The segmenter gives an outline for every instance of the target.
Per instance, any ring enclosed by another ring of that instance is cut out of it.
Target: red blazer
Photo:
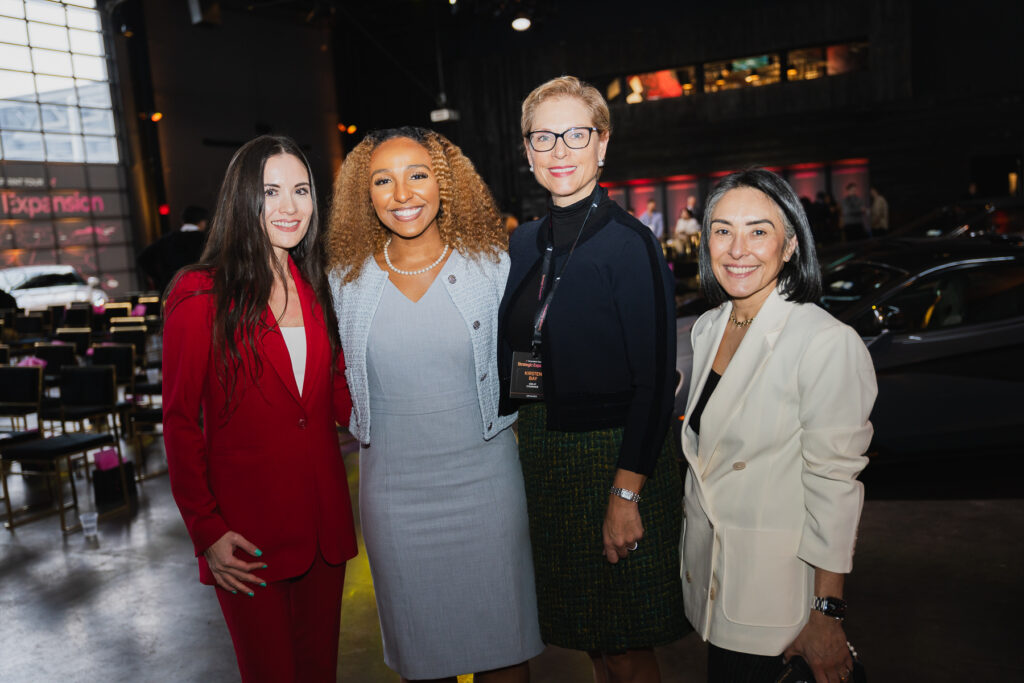
[[[190,272],[181,278],[167,298],[163,338],[163,426],[172,491],[199,558],[200,582],[215,583],[202,552],[228,531],[238,532],[260,549],[269,568],[256,573],[269,582],[301,575],[311,566],[318,548],[327,562],[338,565],[356,555],[357,548],[346,473],[338,443],[336,421],[347,424],[352,409],[341,352],[333,363],[323,315],[311,288],[289,258],[303,313],[307,347],[303,392],[300,397],[285,342],[268,308],[263,317],[269,328],[256,343],[263,369],[253,384],[244,368],[239,371],[230,415],[225,413],[226,395],[217,377],[218,354],[211,344],[211,324],[215,306],[210,273]],[[240,550],[235,555],[247,561],[255,560]]]

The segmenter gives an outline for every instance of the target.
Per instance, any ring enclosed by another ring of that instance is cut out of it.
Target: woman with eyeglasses
[[[610,111],[597,89],[567,75],[538,86],[523,102],[521,123],[527,159],[537,181],[551,194],[547,216],[519,227],[510,239],[511,270],[499,314],[499,364],[504,414],[519,409],[519,450],[525,479],[542,637],[548,643],[589,653],[596,681],[612,683],[660,681],[653,647],[677,640],[686,630],[678,565],[680,479],[668,439],[675,380],[674,284],[659,245],[650,230],[609,199],[598,183],[610,136]]]

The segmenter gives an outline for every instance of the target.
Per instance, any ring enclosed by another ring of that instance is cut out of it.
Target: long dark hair
[[[263,319],[275,277],[286,283],[288,275],[273,256],[273,248],[264,228],[264,168],[268,158],[283,154],[294,156],[302,162],[309,176],[312,211],[306,235],[289,253],[301,274],[310,284],[324,316],[333,356],[340,347],[335,316],[326,277],[324,247],[320,238],[318,203],[312,171],[304,154],[292,139],[282,136],[263,135],[250,141],[237,150],[230,162],[220,190],[205,249],[198,264],[187,270],[206,270],[213,280],[211,293],[215,299],[212,340],[219,359],[217,377],[228,398],[224,413],[229,414],[239,373],[244,366],[252,382],[262,373],[262,363],[257,350],[257,342],[270,328]]]
[[[799,199],[789,184],[777,174],[762,168],[752,168],[727,175],[708,197],[701,230],[701,237],[698,257],[701,287],[706,299],[713,305],[721,304],[730,298],[716,279],[712,269],[709,244],[712,215],[719,200],[729,191],[738,188],[752,188],[765,194],[779,209],[785,224],[785,235],[787,239],[793,236],[797,237],[797,246],[792,258],[784,264],[778,278],[781,293],[787,300],[799,303],[816,303],[821,296],[822,284],[821,270],[817,259],[815,245],[807,216]]]

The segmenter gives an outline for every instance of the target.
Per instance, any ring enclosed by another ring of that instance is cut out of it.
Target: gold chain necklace
[[[738,327],[747,327],[753,323],[755,319],[753,317],[744,321],[740,321],[736,318],[734,313],[730,312],[730,322],[731,322]]]

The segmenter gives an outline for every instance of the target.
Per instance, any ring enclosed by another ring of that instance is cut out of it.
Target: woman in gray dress
[[[373,132],[348,155],[336,182],[329,232],[331,283],[354,405],[349,428],[360,441],[360,510],[362,527],[376,592],[386,663],[406,680],[453,680],[456,675],[475,672],[477,683],[518,683],[529,679],[527,660],[541,651],[524,489],[511,425],[515,416],[498,416],[497,311],[508,275],[507,236],[491,195],[470,162],[455,145],[433,131],[410,127]]]

